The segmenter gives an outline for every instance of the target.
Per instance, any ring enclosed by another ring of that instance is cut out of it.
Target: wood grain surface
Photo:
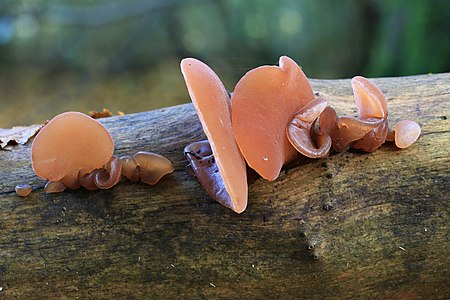
[[[400,151],[390,144],[371,154],[351,151],[316,160],[303,158],[285,169],[276,181],[268,182],[249,172],[249,206],[241,216],[211,200],[196,180],[185,171],[186,160],[182,149],[189,143],[206,138],[191,104],[101,120],[115,139],[115,154],[122,155],[143,151],[153,151],[166,156],[174,162],[175,172],[153,187],[138,183],[124,182],[108,191],[89,191],[82,189],[56,194],[44,194],[43,189],[45,182],[33,173],[30,160],[30,142],[11,151],[0,151],[0,299],[59,298],[84,298],[129,299],[137,298],[202,299],[226,298],[367,299],[445,299],[450,297],[450,246],[449,242],[450,168],[450,73],[397,78],[374,79],[388,98],[390,127],[403,118],[414,120],[422,126],[422,137],[411,147]],[[346,80],[310,80],[314,90],[327,99],[340,115],[356,113],[350,82]],[[14,186],[21,183],[31,183],[37,188],[29,197],[21,198],[14,193]]]

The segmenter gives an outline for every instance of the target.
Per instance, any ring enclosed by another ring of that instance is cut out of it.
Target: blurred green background
[[[410,0],[406,1],[370,0],[278,0],[194,0],[190,1],[170,0],[47,0],[0,0],[0,127],[42,122],[63,111],[74,110],[86,112],[106,107],[113,111],[136,112],[188,102],[189,98],[179,68],[179,62],[184,57],[196,57],[206,62],[216,71],[230,91],[245,72],[257,66],[277,63],[279,56],[286,54],[295,59],[310,78],[345,78],[360,74],[368,77],[409,75],[450,71],[450,0]]]

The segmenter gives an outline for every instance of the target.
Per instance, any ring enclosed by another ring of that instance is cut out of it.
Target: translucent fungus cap
[[[387,118],[388,113],[386,97],[380,89],[373,82],[368,79],[361,76],[357,76],[353,78],[351,82],[359,115],[360,119],[379,118],[377,119]]]
[[[413,144],[419,137],[421,133],[420,125],[413,121],[409,120],[402,120],[396,124],[395,129],[395,143],[398,148],[406,148]]]
[[[293,118],[286,129],[287,137],[292,146],[299,152],[305,156],[312,158],[324,157],[328,154],[331,147],[332,141],[328,133],[322,130],[315,134],[314,124],[317,119],[325,109],[327,105],[326,99],[320,98],[316,98],[303,107]]]
[[[137,152],[133,157],[136,164],[139,168],[140,176],[141,181],[147,184],[152,185],[156,184],[164,175],[174,172],[173,164],[166,158],[160,155],[154,153],[146,152]]]
[[[247,181],[246,165],[237,145],[234,137],[231,124],[230,101],[229,96],[221,81],[214,71],[201,61],[191,58],[182,59],[181,68],[189,93],[202,125],[204,131],[207,137],[214,156],[215,162],[219,171],[220,177],[204,172],[201,176],[209,176],[209,180],[218,180],[222,179],[225,188],[231,199],[231,204],[228,206],[235,212],[240,213],[244,211],[247,205],[248,190]],[[220,199],[213,195],[216,200],[220,202]]]
[[[77,178],[91,172],[92,170],[103,167],[110,159],[114,150],[114,146],[113,141],[109,133],[103,125],[98,121],[84,114],[77,112],[67,112],[56,116],[46,125],[40,131],[35,138],[32,145],[32,163],[33,169],[37,175],[50,181],[59,181],[64,178],[73,179]]]
[[[232,118],[234,134],[239,147],[249,166],[257,172],[264,178],[270,180],[275,180],[278,176],[283,165],[294,158],[297,152],[288,140],[286,134],[286,128],[293,117],[297,113],[307,104],[314,99],[314,94],[307,78],[295,61],[285,55],[279,58],[279,66],[262,66],[252,70],[245,74],[236,85],[232,98]]]

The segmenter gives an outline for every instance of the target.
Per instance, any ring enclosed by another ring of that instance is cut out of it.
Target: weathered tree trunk
[[[106,298],[150,297],[163,298],[299,298],[442,299],[450,297],[449,202],[449,140],[450,73],[400,78],[386,78],[374,80],[387,95],[391,128],[399,119],[413,119],[422,125],[423,136],[411,148],[399,150],[389,143],[370,155],[351,151],[316,160],[303,158],[299,163],[284,170],[278,180],[271,183],[252,175],[249,184],[249,206],[243,214],[238,215],[211,200],[195,179],[185,171],[184,145],[205,138],[192,104],[102,120],[115,139],[117,155],[130,154],[140,150],[159,152],[174,162],[175,172],[153,187],[138,183],[124,182],[110,190],[100,191],[75,190],[57,194],[45,194],[42,189],[45,182],[32,173],[29,143],[12,151],[0,151],[0,298],[85,297]],[[356,110],[349,80],[311,80],[313,88],[329,100],[339,114],[354,114]],[[20,183],[30,183],[39,187],[28,198],[15,196],[14,186]]]

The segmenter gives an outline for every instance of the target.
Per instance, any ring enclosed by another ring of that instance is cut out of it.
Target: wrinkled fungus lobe
[[[307,78],[295,61],[283,55],[279,61],[279,66],[261,66],[246,73],[238,82],[232,96],[232,120],[234,134],[238,145],[249,166],[266,179],[275,180],[278,176],[283,165],[297,156],[296,151],[289,141],[286,135],[286,128],[295,114],[299,111],[315,97]]]
[[[127,156],[122,156],[120,158],[122,165],[122,175],[131,181],[135,182],[139,181],[140,177],[139,167],[133,157]]]
[[[405,148],[410,146],[419,138],[421,131],[420,127],[416,122],[408,120],[404,120],[397,123],[394,130],[390,130],[388,126],[388,114],[387,101],[385,96],[379,88],[370,80],[360,76],[357,76],[352,79],[352,86],[356,104],[358,111],[358,117],[354,117],[348,116],[338,117],[334,109],[330,107],[325,108],[319,119],[319,124],[320,130],[332,137],[332,145],[335,151],[339,152],[347,150],[350,147],[368,152],[372,152],[381,147],[381,145],[387,141],[395,142],[397,148]]]
[[[184,153],[189,162],[189,168],[191,168],[202,186],[209,195],[214,195],[214,199],[224,206],[233,209],[234,205],[232,200],[223,183],[221,176],[214,158],[210,144],[207,140],[193,143],[185,147]]]
[[[394,141],[399,148],[409,147],[420,135],[420,127],[417,123],[407,120],[399,122],[393,131],[388,128],[388,113],[386,97],[374,83],[364,77],[356,76],[351,81],[358,113],[358,117],[348,116],[338,117],[335,110],[323,98],[315,97],[306,77],[298,65],[290,58],[282,56],[278,66],[263,66],[252,70],[242,77],[236,86],[231,101],[232,133],[230,129],[230,104],[228,94],[216,74],[206,65],[196,59],[186,59],[182,61],[181,66],[190,95],[209,141],[202,141],[186,146],[184,152],[190,164],[188,169],[193,171],[204,188],[218,202],[238,212],[244,211],[246,205],[237,206],[244,197],[247,204],[247,189],[245,177],[245,163],[240,154],[241,152],[249,166],[265,179],[274,180],[278,177],[281,167],[297,156],[297,151],[310,158],[320,158],[329,155],[331,147],[338,152],[346,150],[350,147],[368,152],[376,151],[385,141]]]
[[[286,129],[287,138],[293,147],[299,152],[305,156],[312,158],[319,158],[327,156],[331,147],[332,141],[329,135],[321,129],[316,134],[314,127],[315,122],[325,109],[328,103],[322,98],[315,98],[301,109],[292,119]]]
[[[372,122],[377,125],[362,137],[352,143],[352,147],[356,149],[360,149],[367,152],[371,152],[377,150],[385,142],[388,131],[388,116],[387,101],[385,96],[379,88],[370,80],[360,76],[356,76],[351,81],[356,103],[358,110],[360,119],[362,124],[365,122]]]
[[[347,150],[351,144],[353,148],[363,150],[367,152],[372,152],[379,148],[385,141],[388,129],[388,124],[387,119],[388,115],[386,98],[378,87],[372,81],[360,76],[352,78],[352,86],[356,104],[358,111],[358,117],[347,116],[337,117],[335,110],[328,106],[323,112],[319,120],[319,127],[331,137],[334,150],[340,152]]]
[[[108,189],[114,186],[124,177],[134,181],[140,180],[148,185],[154,185],[166,174],[173,172],[173,165],[169,160],[157,154],[148,152],[138,152],[132,157],[118,158],[112,155],[114,148],[113,141],[109,133],[101,123],[86,115],[76,112],[67,112],[53,118],[37,135],[32,146],[32,162],[35,173],[42,178],[49,180],[44,189],[45,193],[57,193],[68,189],[76,189],[82,186],[89,190]]]
[[[133,155],[133,159],[136,165],[136,169],[139,173],[139,177],[140,181],[149,185],[155,185],[163,176],[173,172],[174,170],[173,165],[170,160],[160,155],[154,153],[141,151]],[[136,179],[137,175],[134,175],[135,171],[133,170],[132,179]],[[127,171],[129,175],[132,171]]]
[[[231,203],[227,202],[220,196],[214,193],[210,194],[212,198],[236,212],[240,213],[244,211],[247,205],[247,197],[248,191],[247,182],[246,165],[237,145],[232,131],[230,109],[230,101],[228,93],[219,78],[214,71],[201,61],[192,58],[182,59],[181,68],[188,90],[189,94],[196,109],[204,131],[208,139],[219,172],[220,178],[213,172],[203,172],[202,175],[197,174],[198,177],[209,177],[209,181],[218,181],[214,184],[223,185],[230,197]],[[198,179],[202,184],[203,180]]]
[[[66,112],[55,117],[45,126],[41,130],[34,139],[32,146],[32,163],[33,169],[37,175],[50,181],[61,181],[66,186],[70,188],[79,188],[78,178],[91,172],[95,169],[103,167],[110,159],[113,153],[114,148],[113,141],[109,133],[101,123],[84,114],[77,112]]]
[[[119,158],[112,156],[108,163],[106,164],[104,168],[97,170],[92,176],[94,181],[94,185],[100,189],[109,189],[115,185],[119,182],[121,178],[122,164]],[[92,189],[93,187],[89,182],[88,184],[89,188],[85,186],[88,189]]]

